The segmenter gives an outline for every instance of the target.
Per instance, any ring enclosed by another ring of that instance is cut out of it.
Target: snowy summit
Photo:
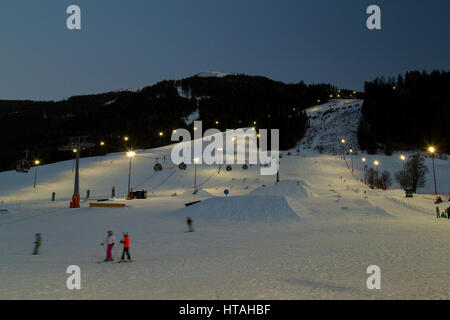
[[[206,72],[202,72],[195,75],[197,77],[211,77],[222,78],[226,76],[233,75],[233,73],[226,73],[215,71],[208,71]]]

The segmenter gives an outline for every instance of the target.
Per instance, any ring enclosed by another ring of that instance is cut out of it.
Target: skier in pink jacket
[[[109,261],[113,261],[112,254],[112,249],[116,242],[112,231],[108,231],[107,233],[108,235],[104,242],[100,244],[103,245],[107,244],[106,257],[105,262]]]

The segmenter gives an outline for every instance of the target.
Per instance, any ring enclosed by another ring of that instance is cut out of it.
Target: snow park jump
[[[36,315],[53,313],[35,308],[47,300],[58,305],[60,300],[114,300],[100,303],[101,316],[132,317],[142,305],[147,316],[165,319],[290,319],[304,316],[311,299],[314,315],[330,310],[334,316],[342,305],[347,316],[355,314],[353,302],[346,304],[339,300],[364,300],[373,314],[383,309],[381,300],[414,300],[414,306],[400,304],[403,315],[426,300],[449,300],[450,164],[450,70],[447,12],[450,2],[437,0],[424,5],[418,1],[381,1],[375,5],[337,1],[243,1],[209,1],[204,4],[185,1],[84,1],[69,5],[47,1],[32,2],[25,10],[13,0],[3,0],[0,11],[3,15],[0,85],[0,300],[40,300],[30,308],[13,306],[11,311],[32,310]],[[115,300],[146,300],[141,303],[120,306]],[[330,308],[326,300],[336,300]]]

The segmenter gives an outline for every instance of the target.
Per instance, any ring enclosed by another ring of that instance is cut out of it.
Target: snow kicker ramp
[[[214,197],[188,207],[182,209],[175,213],[177,215],[190,216],[193,220],[208,221],[219,221],[240,222],[244,221],[253,222],[294,222],[299,220],[297,214],[293,211],[284,197],[280,196],[232,196],[230,197]]]

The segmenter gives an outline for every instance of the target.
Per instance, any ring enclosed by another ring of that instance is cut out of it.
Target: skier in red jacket
[[[123,235],[123,239],[122,237],[121,243],[123,243],[123,250],[121,260],[121,262],[125,262],[124,257],[125,259],[125,254],[127,254],[127,258],[128,258],[127,262],[132,262],[129,251],[130,245],[130,239],[128,233],[124,232]]]

